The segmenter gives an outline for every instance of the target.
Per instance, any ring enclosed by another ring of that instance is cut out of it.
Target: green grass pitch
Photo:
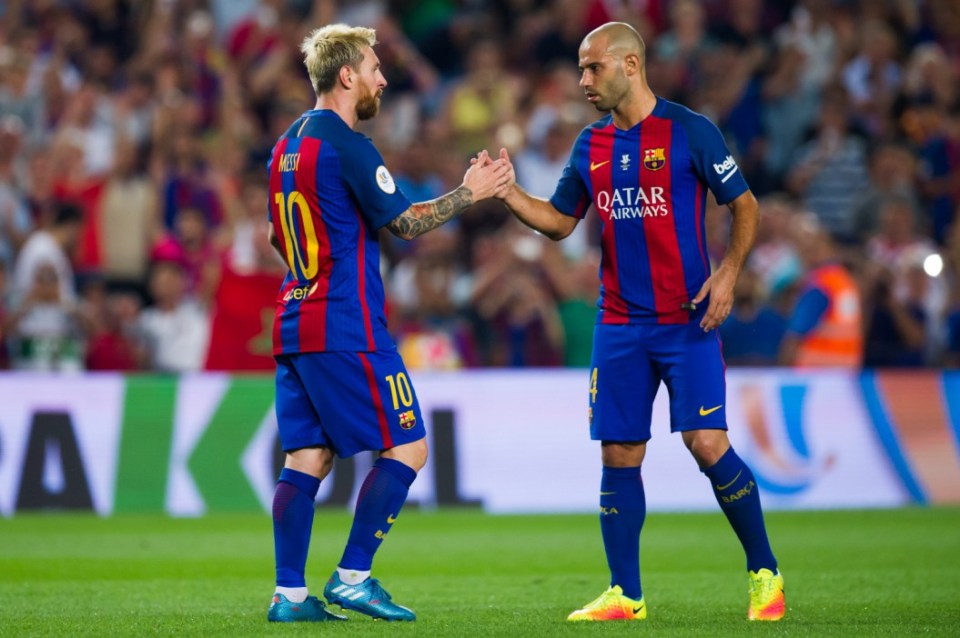
[[[278,636],[320,634],[347,636],[562,636],[597,635],[724,636],[728,635],[857,636],[960,635],[960,508],[768,513],[768,525],[786,580],[788,618],[776,624],[746,622],[746,581],[741,550],[721,514],[650,514],[643,533],[642,560],[644,590],[651,617],[643,623],[567,624],[564,616],[605,589],[607,575],[596,516],[488,516],[475,511],[404,512],[379,554],[374,570],[398,601],[419,613],[415,624],[378,623],[350,612],[350,623],[315,625],[271,625],[264,620],[273,582],[271,521],[266,515],[174,519],[163,517],[20,516],[0,521],[0,636]],[[319,510],[308,565],[308,582],[318,594],[340,555],[350,521],[346,513]]]

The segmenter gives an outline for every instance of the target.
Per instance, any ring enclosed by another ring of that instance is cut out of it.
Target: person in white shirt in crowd
[[[205,362],[209,340],[209,325],[206,308],[186,294],[186,276],[182,263],[174,259],[161,259],[152,265],[149,280],[149,290],[153,303],[143,311],[140,317],[139,326],[147,343],[150,367],[158,372],[181,373],[200,370]]]
[[[60,299],[65,302],[76,302],[77,296],[73,269],[70,256],[78,241],[82,225],[82,214],[79,208],[71,204],[61,204],[57,207],[51,228],[37,230],[30,235],[22,247],[15,263],[12,280],[12,296],[14,309],[32,288],[36,279],[37,270],[44,264],[50,265],[55,271],[60,291]]]

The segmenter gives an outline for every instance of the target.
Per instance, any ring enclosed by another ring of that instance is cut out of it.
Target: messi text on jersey
[[[300,153],[285,153],[280,156],[279,170],[282,172],[296,171],[300,160]]]

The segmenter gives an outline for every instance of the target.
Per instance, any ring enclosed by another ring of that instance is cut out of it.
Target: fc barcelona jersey
[[[641,323],[684,323],[701,318],[704,308],[691,312],[680,307],[694,298],[710,273],[704,222],[707,188],[711,189],[719,204],[727,204],[749,189],[718,128],[706,118],[680,105],[658,98],[653,113],[629,130],[616,129],[609,115],[584,129],[579,136],[550,203],[562,213],[582,219],[591,202],[600,218],[602,257],[600,269],[601,290],[597,323],[614,324]]]
[[[273,336],[273,354],[327,351],[371,351],[395,348],[386,326],[377,231],[407,209],[411,203],[399,189],[370,139],[352,130],[335,112],[328,110],[311,110],[303,114],[276,143],[269,164],[269,216],[289,270],[277,296]]]

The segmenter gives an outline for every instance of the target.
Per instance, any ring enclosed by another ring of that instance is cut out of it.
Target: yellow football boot
[[[643,599],[635,600],[624,596],[621,587],[617,585],[610,588],[596,599],[582,608],[573,612],[567,617],[567,621],[598,621],[621,620],[644,620],[647,616],[647,610]]]
[[[748,612],[748,620],[771,621],[777,621],[783,618],[785,611],[784,580],[780,572],[774,573],[770,569],[763,568],[757,572],[749,571],[749,590],[750,602]]]

